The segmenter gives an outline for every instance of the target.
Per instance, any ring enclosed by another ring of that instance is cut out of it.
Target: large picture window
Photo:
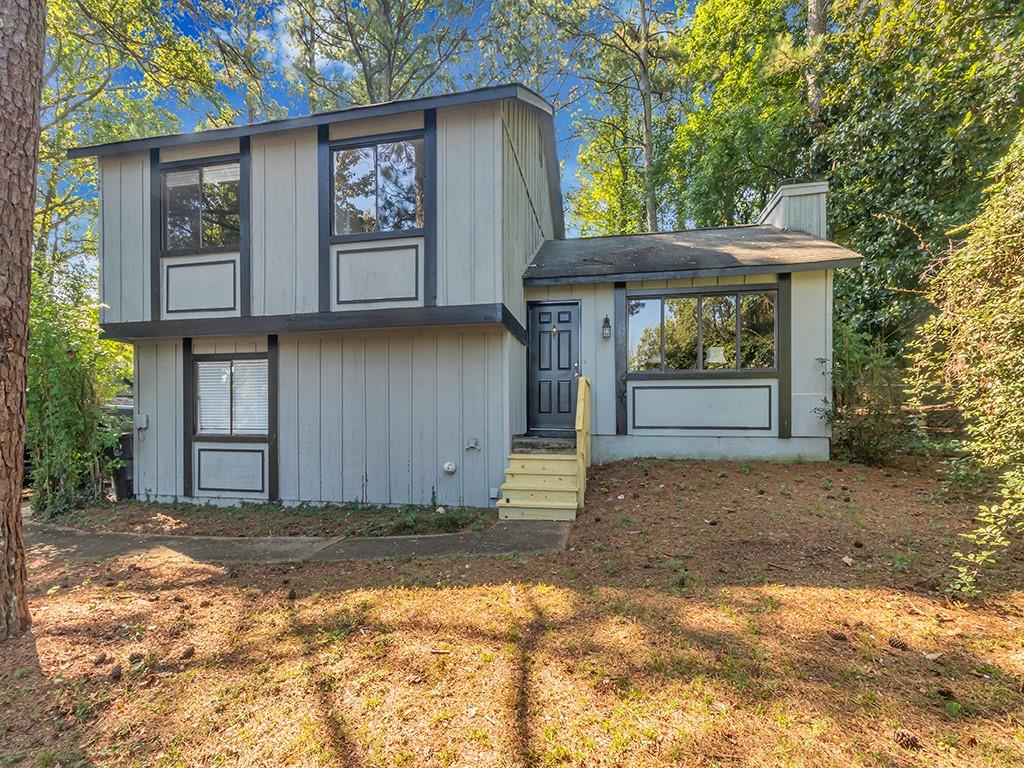
[[[356,147],[334,149],[331,154],[333,186],[333,201],[332,232],[337,236],[367,233],[403,232],[422,229],[424,224],[423,157],[423,139],[416,138]]]
[[[666,372],[771,369],[776,368],[776,294],[773,290],[738,292],[649,296],[632,296],[627,301],[627,365],[630,372]]]
[[[164,172],[163,228],[165,252],[184,252],[238,249],[240,240],[240,171],[238,162],[229,162]]]
[[[268,361],[264,359],[242,359],[238,360],[202,360],[195,363],[196,379],[195,383],[196,403],[196,434],[230,436],[266,435],[268,431]]]

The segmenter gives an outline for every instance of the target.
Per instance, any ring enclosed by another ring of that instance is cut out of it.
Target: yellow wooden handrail
[[[577,470],[578,505],[581,509],[585,499],[587,470],[591,462],[591,387],[589,378],[580,375],[578,379],[578,388],[575,429],[576,435]]]

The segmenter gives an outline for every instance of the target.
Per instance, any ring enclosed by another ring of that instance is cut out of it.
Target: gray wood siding
[[[100,291],[101,302],[106,305],[100,309],[101,322],[124,322],[148,320],[150,316],[150,174],[148,153],[103,158],[99,163],[100,185]]]
[[[483,506],[491,505],[490,492],[501,484],[510,439],[507,411],[509,394],[506,333],[498,329],[281,335],[279,382],[279,492],[283,501],[359,501],[388,504],[429,503],[434,495],[440,504]],[[441,469],[450,460],[458,469],[452,476]]]
[[[501,208],[502,138],[499,105],[485,104],[479,106],[440,110],[437,114],[437,285],[439,305],[449,305],[498,302],[502,300],[501,237]]]
[[[553,226],[541,131],[535,111],[515,102],[503,102],[501,115],[502,133],[502,175],[501,208],[503,302],[524,325],[526,320],[522,278],[524,271],[544,241],[553,237]]]
[[[252,311],[254,315],[271,315],[318,311],[318,270],[319,256],[317,174],[317,136],[315,128],[266,136],[253,137],[251,146],[252,188],[251,243],[252,265]]]
[[[831,272],[822,270],[796,273],[792,275],[792,433],[794,437],[828,437],[828,425],[814,410],[822,405],[830,386],[822,359],[831,359]],[[615,369],[614,338],[606,340],[601,337],[601,326],[606,315],[611,319],[614,334],[615,315],[612,284],[583,284],[558,286],[530,286],[526,288],[526,300],[579,300],[581,305],[581,338],[580,343],[581,373],[592,378],[592,432],[596,435],[615,435]],[[775,284],[775,275],[751,275],[738,280],[734,278],[699,278],[692,280],[654,280],[627,284],[629,289],[652,289],[684,287]],[[669,377],[664,383],[736,384],[735,380],[677,380],[673,382]],[[686,433],[694,436],[717,434],[712,430],[691,430]],[[777,416],[773,421],[772,435],[777,433]],[[627,413],[631,415],[631,401],[627,399]]]
[[[137,427],[141,416],[148,416],[148,429],[135,429],[134,456],[134,484],[137,497],[169,499],[183,495],[183,436],[182,345],[179,339],[137,343],[134,357],[135,379],[135,410]]]

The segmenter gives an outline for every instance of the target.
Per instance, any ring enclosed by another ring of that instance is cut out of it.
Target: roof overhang
[[[861,261],[860,255],[833,242],[794,230],[786,230],[768,225],[750,225],[661,233],[567,239],[546,241],[522,275],[525,285],[544,285],[622,282],[655,279],[672,279],[790,273],[858,266]]]
[[[146,151],[155,148],[196,144],[203,142],[237,138],[275,132],[393,115],[430,109],[440,109],[484,102],[511,99],[519,101],[549,116],[553,115],[553,108],[544,98],[521,84],[515,83],[487,87],[461,92],[372,104],[303,116],[187,133],[182,133],[76,147],[68,150],[68,158],[99,157]]]

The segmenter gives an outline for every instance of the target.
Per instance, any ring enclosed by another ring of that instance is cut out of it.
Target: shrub
[[[34,513],[45,518],[102,496],[103,479],[110,468],[109,449],[116,443],[120,428],[104,408],[131,370],[130,347],[99,339],[98,307],[89,287],[94,276],[78,265],[35,266],[31,295],[26,440],[32,463],[29,477]]]
[[[867,464],[883,464],[911,444],[914,426],[906,417],[903,409],[902,374],[897,363],[890,355],[883,343],[843,323],[837,323],[834,329],[834,357],[832,369],[833,401],[818,411],[832,426],[833,446],[838,457]]]
[[[930,281],[930,298],[938,310],[922,327],[913,347],[913,387],[919,400],[950,400],[962,413],[968,438],[964,446],[979,466],[1000,478],[994,490],[999,502],[980,509],[975,530],[965,536],[971,545],[965,552],[956,552],[956,575],[951,588],[966,593],[976,592],[981,568],[994,561],[996,553],[1024,531],[1024,130],[996,169],[982,210],[966,230],[966,238],[938,264]]]

